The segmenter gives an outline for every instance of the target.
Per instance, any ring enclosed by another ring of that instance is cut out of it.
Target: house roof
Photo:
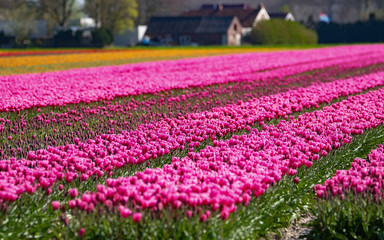
[[[201,7],[201,9],[218,9],[220,5],[225,9],[230,9],[228,8],[235,9],[245,9],[249,8],[249,5],[247,4],[203,4]]]
[[[180,16],[178,17],[153,17],[150,19],[146,33],[148,35],[176,34],[206,33],[227,33],[228,29],[235,17],[234,16],[228,17],[204,16]]]
[[[269,16],[272,18],[283,18],[281,19],[287,18],[285,17],[289,14],[288,13],[276,12],[274,13],[269,13]]]
[[[236,16],[239,20],[243,27],[251,27],[255,20],[261,9],[261,6],[256,9],[251,9],[242,5],[222,5],[222,7],[214,7],[217,5],[203,5],[200,10],[196,10],[188,11],[183,13],[182,16],[213,16],[217,17],[232,16]]]
[[[233,22],[234,16],[229,16],[231,17],[202,17],[199,25],[196,30],[196,33],[226,33],[232,22]]]

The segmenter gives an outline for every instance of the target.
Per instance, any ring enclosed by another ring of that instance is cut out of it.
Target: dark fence
[[[317,30],[318,38],[319,43],[353,43],[376,42],[384,42],[384,21],[372,20],[370,21],[358,22],[351,24],[321,23],[317,26]]]

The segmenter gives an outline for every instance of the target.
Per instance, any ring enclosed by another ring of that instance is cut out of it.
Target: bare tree
[[[30,5],[28,1],[24,0],[0,0],[0,14],[2,19],[7,21],[11,34],[15,37],[15,41],[17,44],[21,44],[23,40],[28,39],[30,35],[33,31],[33,29],[36,23],[35,21],[37,17],[34,10],[33,5]]]
[[[120,33],[124,31],[133,27],[138,14],[137,5],[136,0],[86,0],[84,10],[88,15],[96,20],[97,25],[116,33]]]
[[[2,9],[2,10],[11,8],[15,3],[15,1],[9,0],[0,0],[0,9]]]
[[[73,11],[76,0],[38,0],[38,6],[39,8],[42,12],[47,14],[53,21],[61,27],[63,27],[67,24],[73,13]]]
[[[156,13],[156,11],[160,9],[164,4],[163,5],[163,1],[159,0],[139,0],[138,5],[139,10],[138,23],[141,24],[147,24],[151,16]]]

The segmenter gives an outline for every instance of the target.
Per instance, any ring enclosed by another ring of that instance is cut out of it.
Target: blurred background
[[[0,0],[0,48],[17,48],[92,47],[119,46],[123,47],[138,46],[181,46],[228,45],[233,46],[248,45],[294,45],[299,44],[384,42],[384,0],[270,0],[263,2],[251,0],[227,0],[223,1],[211,0],[51,0]]]

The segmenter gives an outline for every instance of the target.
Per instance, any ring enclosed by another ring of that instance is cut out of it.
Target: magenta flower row
[[[368,194],[372,194],[377,202],[381,202],[383,195],[382,191],[384,184],[384,145],[379,145],[377,149],[372,150],[368,156],[368,160],[357,158],[352,163],[351,169],[345,170],[337,170],[336,174],[331,179],[327,179],[323,185],[319,184],[314,187],[315,192],[319,198],[332,198],[337,196],[344,200],[346,194]]]
[[[312,86],[265,97],[247,102],[242,102],[224,107],[216,108],[209,112],[193,113],[177,118],[166,118],[158,122],[141,125],[135,130],[121,134],[105,134],[81,143],[77,138],[74,144],[56,147],[51,147],[33,152],[29,152],[28,159],[17,160],[13,158],[0,161],[0,198],[4,201],[14,201],[25,192],[32,194],[39,187],[49,189],[56,182],[62,180],[69,182],[79,179],[85,181],[92,176],[102,176],[107,172],[111,173],[113,169],[139,163],[165,155],[176,149],[183,149],[188,142],[191,156],[194,148],[199,146],[203,141],[209,138],[214,139],[219,136],[245,129],[249,131],[252,124],[279,117],[286,117],[305,108],[316,107],[323,103],[327,103],[339,97],[361,92],[361,91],[384,84],[383,72]]]
[[[350,46],[326,48],[321,49],[267,53],[258,53],[240,54],[221,56],[146,63],[72,70],[46,73],[15,75],[0,77],[1,84],[0,89],[0,111],[19,110],[34,107],[39,107],[56,105],[60,106],[71,103],[88,102],[104,99],[113,99],[113,97],[135,95],[145,93],[156,93],[160,91],[178,88],[187,88],[193,86],[202,86],[244,80],[252,80],[270,77],[269,73],[262,74],[259,72],[290,66],[295,66],[294,71],[290,70],[290,74],[306,70],[314,69],[326,66],[331,66],[350,58],[363,58],[370,55],[378,57],[382,54],[384,49],[382,45],[373,45],[369,46]],[[275,73],[271,75],[282,75]],[[300,67],[303,63],[306,66]]]
[[[223,141],[214,141],[213,146],[203,149],[200,153],[190,152],[188,156],[181,159],[174,158],[173,163],[156,169],[148,169],[133,176],[114,179],[107,179],[107,185],[97,185],[97,191],[83,194],[80,198],[68,201],[70,208],[91,212],[97,206],[101,205],[110,208],[116,207],[122,217],[127,217],[133,211],[138,212],[148,209],[155,211],[168,207],[175,209],[185,206],[193,210],[202,207],[206,207],[213,211],[219,210],[222,219],[226,219],[236,209],[239,204],[247,205],[252,196],[256,197],[262,195],[269,187],[277,182],[285,175],[296,175],[298,167],[305,166],[309,168],[321,156],[325,156],[333,149],[340,148],[343,144],[350,143],[354,134],[361,134],[367,129],[374,128],[384,123],[383,103],[384,89],[380,89],[350,98],[326,107],[322,110],[300,115],[297,119],[283,120],[275,126],[263,124],[263,130],[259,132],[255,129],[248,135],[235,136],[229,140]],[[190,210],[186,214],[194,214]],[[203,220],[207,218],[205,214]]]
[[[208,91],[200,92],[191,91],[176,97],[169,97],[166,101],[162,96],[158,102],[151,99],[145,100],[141,102],[133,100],[127,105],[116,103],[105,107],[95,106],[69,110],[65,113],[57,113],[51,112],[51,114],[42,113],[31,121],[36,121],[46,126],[60,123],[66,127],[70,127],[77,122],[82,122],[83,128],[87,128],[88,124],[82,120],[87,115],[103,115],[113,117],[113,114],[131,116],[133,111],[140,109],[146,109],[149,116],[158,115],[162,115],[159,113],[154,113],[151,111],[152,107],[161,107],[168,100],[168,104],[172,102],[184,102],[197,96],[202,96],[214,99],[215,92],[210,94]],[[384,62],[384,55],[380,54],[371,54],[367,56],[355,56],[348,59],[338,59],[317,63],[311,63],[284,67],[259,73],[255,78],[262,79],[264,85],[273,84],[277,88],[283,85],[296,84],[300,84],[300,80],[296,78],[289,78],[285,79],[283,78],[293,74],[312,70],[318,68],[324,68],[337,65],[339,70],[328,74],[335,74],[347,69],[362,68],[373,65],[379,64]],[[19,134],[24,135],[25,127],[30,123],[21,116],[19,126],[15,126],[16,122],[6,119],[0,118],[0,132],[7,130],[8,133]],[[111,127],[109,134],[115,133],[113,126],[117,122],[111,119],[108,123]],[[246,79],[254,79],[249,73],[241,76],[240,81]],[[218,93],[224,93],[229,94],[231,87],[227,89],[221,89]],[[276,78],[280,79],[280,82],[274,81],[271,84],[270,80]],[[193,106],[197,109],[198,101]],[[243,87],[246,89],[250,86],[247,85]],[[9,141],[13,139],[8,136]],[[0,150],[0,156],[2,155],[1,148]],[[127,121],[123,122],[128,125]],[[204,102],[200,104],[204,105]]]

